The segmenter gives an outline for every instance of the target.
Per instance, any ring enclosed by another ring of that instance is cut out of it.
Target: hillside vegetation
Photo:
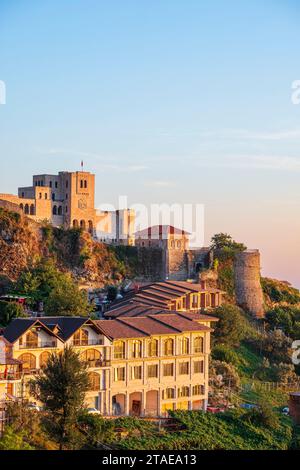
[[[0,208],[0,293],[10,288],[12,282],[16,282],[24,271],[32,269],[43,259],[51,260],[61,272],[69,273],[81,287],[102,287],[107,284],[120,283],[123,279],[133,277],[136,260],[135,252],[128,252],[130,247],[109,247],[103,243],[97,242],[87,233],[83,232],[79,229],[71,229],[55,228],[46,224],[38,224],[19,214]]]

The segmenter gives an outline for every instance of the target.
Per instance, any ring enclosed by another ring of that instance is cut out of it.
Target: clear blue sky
[[[83,157],[86,168],[97,174],[97,203],[116,203],[119,194],[127,194],[130,202],[205,203],[206,241],[214,232],[227,231],[237,239],[261,250],[263,273],[291,281],[300,287],[299,265],[300,261],[300,188],[300,106],[291,104],[291,83],[300,78],[300,2],[285,0],[246,1],[156,0],[76,0],[13,0],[0,0],[0,79],[6,83],[6,105],[0,105],[0,192],[15,192],[18,185],[30,184],[32,174],[78,169]]]

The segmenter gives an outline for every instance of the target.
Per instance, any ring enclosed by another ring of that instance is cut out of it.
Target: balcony
[[[111,361],[109,360],[104,360],[98,359],[100,360],[93,360],[85,362],[88,368],[106,367],[110,367],[111,363]]]
[[[11,381],[20,380],[22,376],[23,375],[19,372],[7,372],[9,373],[0,372],[0,381]]]
[[[29,342],[19,345],[19,348],[22,349],[27,349],[52,348],[56,348],[57,346],[57,342],[55,341],[47,341],[43,342],[37,342],[39,343],[33,342]]]
[[[72,342],[72,346],[74,347],[91,346],[100,345],[104,345],[104,339],[102,338],[98,339],[94,339],[82,340],[75,340]]]

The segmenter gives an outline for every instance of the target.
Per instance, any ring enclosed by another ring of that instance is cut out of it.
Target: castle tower
[[[239,306],[249,312],[254,316],[258,318],[264,317],[263,294],[260,279],[260,255],[259,250],[246,250],[236,254],[234,263],[235,285],[235,290],[237,302]]]

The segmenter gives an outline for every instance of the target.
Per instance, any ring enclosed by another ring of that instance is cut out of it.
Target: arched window
[[[29,205],[27,204],[25,204],[25,212],[24,210],[25,214],[29,214]]]
[[[185,337],[181,339],[181,354],[189,354],[189,338]]]
[[[31,370],[36,368],[36,359],[34,355],[30,353],[25,353],[18,357],[18,358],[22,363],[24,373],[29,373],[30,371]]]
[[[30,215],[34,215],[35,213],[35,209],[34,204],[31,204],[30,209]]]
[[[180,249],[181,247],[181,241],[177,241],[177,248]]]
[[[174,340],[170,338],[169,338],[165,340],[164,345],[164,355],[166,356],[170,356],[174,355]]]
[[[87,349],[87,350],[81,353],[80,355],[80,359],[87,364],[88,364],[88,367],[94,367],[97,365],[97,361],[100,361],[101,359],[101,354],[98,350],[94,349]]]
[[[52,193],[52,201],[55,201],[55,193]]]
[[[93,223],[90,219],[88,222],[89,229],[89,233],[92,234],[93,234]]]
[[[87,180],[84,180],[84,188],[87,188]]]
[[[61,216],[62,214],[62,206],[59,206],[58,209],[58,215]]]
[[[80,180],[80,187],[82,190],[83,186],[83,180]]]
[[[142,342],[139,340],[134,340],[132,343],[132,357],[135,358],[141,358],[142,356]]]
[[[125,357],[125,342],[123,341],[116,341],[114,344],[114,358],[117,359],[124,359]]]
[[[49,187],[52,188],[52,181],[49,182]]]
[[[53,215],[57,215],[57,207],[58,206],[54,205],[53,210]]]
[[[90,372],[92,373],[89,373],[89,380],[90,386],[89,390],[92,391],[99,391],[100,389],[100,374],[94,372]]]
[[[42,368],[46,366],[47,362],[49,359],[51,355],[51,353],[47,351],[44,351],[44,352],[40,354],[39,361],[40,368]]]
[[[151,357],[157,357],[158,355],[158,340],[155,339],[151,339],[148,344],[148,356]]]
[[[22,211],[24,210],[24,206],[21,202],[20,206],[19,206]]]
[[[38,335],[36,332],[30,331],[26,334],[25,339],[25,343],[27,347],[36,348],[38,347]]]
[[[73,345],[76,346],[83,346],[88,345],[89,337],[89,333],[87,330],[83,329],[78,329],[80,330],[76,331],[73,337]]]
[[[44,195],[45,200],[49,199],[48,198],[48,194],[46,192]]]
[[[74,219],[73,222],[73,226],[74,228],[78,228],[79,224],[78,225],[78,220]]]
[[[173,240],[172,239],[170,244],[171,248],[175,248],[175,241]]]
[[[194,340],[194,353],[200,353],[204,352],[204,342],[203,337],[196,337]]]
[[[80,223],[80,229],[81,227],[84,231],[86,228],[86,224],[84,220],[81,220]]]

